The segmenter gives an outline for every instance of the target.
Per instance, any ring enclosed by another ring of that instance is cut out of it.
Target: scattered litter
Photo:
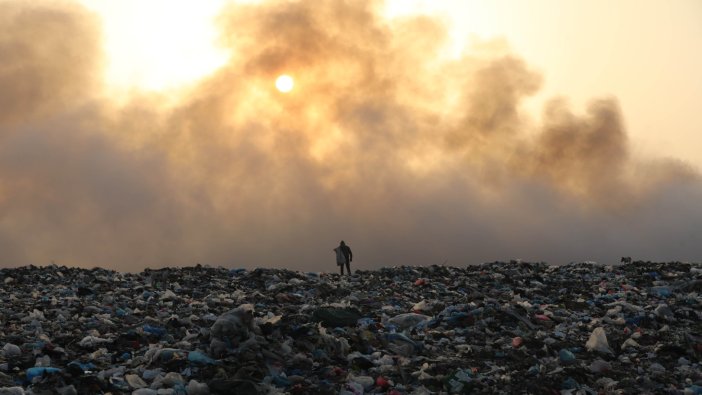
[[[228,269],[203,266],[149,270],[139,273],[121,273],[97,268],[90,270],[55,266],[0,269],[0,384],[0,395],[49,394],[108,394],[162,395],[171,394],[327,394],[550,393],[573,394],[622,393],[702,394],[702,295],[702,268],[699,264],[638,262],[612,266],[583,263],[560,266],[517,261],[462,267],[433,266],[384,268],[342,277],[335,273],[305,273],[276,269]]]

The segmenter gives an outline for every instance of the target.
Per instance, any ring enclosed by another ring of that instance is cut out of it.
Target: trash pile
[[[279,394],[422,394],[501,393],[559,394],[644,393],[702,394],[702,266],[698,264],[636,262],[616,267],[585,263],[556,266],[512,261],[464,267],[398,267],[356,272],[352,276],[271,269],[248,270],[204,267],[168,268],[134,274],[98,269],[32,266],[0,270],[0,394]]]

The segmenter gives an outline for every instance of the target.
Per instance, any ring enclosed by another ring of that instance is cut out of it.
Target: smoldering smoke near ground
[[[95,16],[71,3],[5,1],[0,4],[0,195],[0,261],[5,265],[51,262],[139,270],[145,266],[186,265],[200,262],[238,266],[281,266],[305,270],[333,270],[333,256],[326,254],[342,237],[354,246],[360,266],[442,263],[461,264],[514,257],[559,262],[591,259],[613,261],[623,254],[662,260],[692,260],[700,254],[702,214],[699,172],[687,165],[667,158],[635,158],[616,98],[596,98],[582,115],[559,97],[546,105],[541,122],[534,123],[520,105],[538,90],[544,78],[517,55],[486,42],[458,60],[440,56],[448,34],[439,21],[423,16],[388,21],[379,15],[380,2],[268,2],[252,5],[231,5],[220,15],[221,43],[231,50],[231,60],[217,72],[170,98],[168,107],[158,94],[136,94],[124,105],[104,95],[99,21]],[[282,96],[271,84],[283,72],[294,74],[296,86],[294,93]]]

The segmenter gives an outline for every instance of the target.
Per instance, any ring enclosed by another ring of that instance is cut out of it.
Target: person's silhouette
[[[332,250],[336,253],[337,264],[340,268],[340,272],[342,276],[344,273],[344,264],[346,267],[348,275],[351,275],[350,264],[352,260],[353,255],[351,250],[349,246],[342,240],[339,246]]]

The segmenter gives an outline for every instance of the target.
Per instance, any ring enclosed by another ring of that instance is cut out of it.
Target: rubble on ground
[[[397,267],[355,272],[353,276],[272,269],[248,270],[204,267],[168,268],[132,274],[96,268],[91,270],[54,266],[1,269],[0,277],[0,394],[279,394],[451,394],[455,393],[634,394],[648,393],[702,394],[702,268],[701,264],[637,262],[611,266],[583,263],[558,266],[512,261],[461,267]]]

